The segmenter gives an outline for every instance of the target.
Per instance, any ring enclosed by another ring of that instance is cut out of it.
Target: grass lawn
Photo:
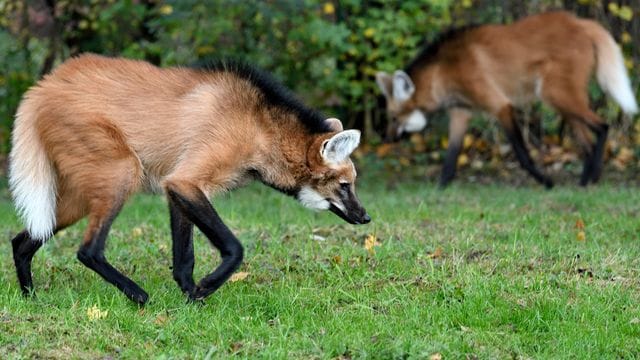
[[[21,229],[5,189],[0,190],[0,254],[0,358],[224,358],[232,354],[253,358],[438,358],[577,358],[640,358],[640,191],[606,183],[584,190],[572,185],[546,190],[534,185],[527,187],[473,185],[461,180],[444,192],[425,182],[408,180],[389,187],[371,174],[360,180],[358,191],[374,222],[358,227],[349,225],[330,213],[310,213],[288,197],[257,184],[214,200],[215,207],[246,247],[246,259],[240,270],[249,276],[225,285],[202,304],[188,304],[172,278],[168,210],[161,196],[139,195],[129,202],[115,223],[108,244],[107,257],[151,294],[149,304],[141,310],[76,259],[75,252],[79,245],[85,222],[65,230],[49,242],[35,257],[33,272],[38,298],[26,299],[20,295],[14,272],[9,239]],[[218,260],[202,235],[196,234],[196,279],[213,269]],[[364,241],[370,234],[380,243],[371,248]]]

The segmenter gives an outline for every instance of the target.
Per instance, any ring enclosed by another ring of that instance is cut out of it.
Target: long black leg
[[[583,164],[583,170],[581,175],[580,182],[579,181],[580,186],[587,186],[592,177],[594,170],[594,153],[596,145],[594,145],[591,149],[587,149],[584,154],[585,158]]]
[[[605,147],[606,140],[608,133],[609,124],[601,124],[603,125],[590,127],[596,136],[596,141],[591,151],[586,156],[583,171],[580,182],[581,187],[588,185],[589,181],[596,183],[599,179],[601,175],[603,163],[604,145]]]
[[[526,170],[540,183],[549,189],[553,187],[553,182],[539,171],[531,158],[527,149],[519,126],[513,117],[515,113],[510,109],[508,113],[503,115],[507,118],[501,119],[505,125],[506,134],[513,148],[517,158],[522,167]]]
[[[108,263],[104,255],[105,241],[117,211],[103,221],[99,219],[95,222],[99,225],[92,229],[92,225],[93,221],[90,220],[90,238],[82,245],[77,253],[78,259],[85,265],[97,273],[108,282],[114,285],[126,295],[130,299],[142,305],[148,300],[148,294],[133,281],[124,275]]]
[[[32,258],[39,248],[43,245],[43,241],[32,239],[26,230],[20,233],[12,239],[13,256],[19,282],[23,294],[28,295],[33,291],[33,286],[31,270]]]
[[[181,211],[170,197],[169,202],[173,248],[173,277],[178,284],[182,291],[188,294],[192,294],[195,289],[195,284],[193,278],[194,261],[193,238],[193,224]]]
[[[440,180],[439,184],[441,188],[445,188],[453,179],[455,177],[457,165],[457,160],[461,150],[462,146],[462,141],[454,142],[450,141],[446,153],[442,171]]]
[[[447,186],[455,176],[456,172],[458,157],[463,146],[464,136],[467,130],[469,120],[471,117],[471,113],[469,110],[461,108],[452,108],[448,110],[449,120],[449,142],[440,179],[440,187],[443,188]]]
[[[214,292],[223,284],[240,265],[243,259],[243,249],[240,243],[223,222],[204,194],[198,190],[193,190],[194,194],[189,198],[172,189],[168,189],[167,193],[173,204],[186,215],[188,219],[192,222],[206,235],[209,240],[220,252],[222,258],[222,262],[215,271],[205,277],[200,281],[195,290],[190,297],[196,300],[202,299]]]

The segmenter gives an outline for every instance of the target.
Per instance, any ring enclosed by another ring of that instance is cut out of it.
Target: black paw
[[[147,293],[143,291],[126,291],[125,294],[129,299],[136,303],[140,306],[144,306],[148,300],[148,296],[149,297]]]
[[[189,303],[200,304],[204,304],[204,300],[207,296],[203,290],[196,286],[193,290],[187,293],[188,297],[188,301]]]

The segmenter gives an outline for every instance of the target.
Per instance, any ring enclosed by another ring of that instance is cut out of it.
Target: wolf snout
[[[371,216],[370,218],[369,214],[365,213],[363,217],[361,219],[360,223],[362,224],[366,224],[370,222],[371,220]]]

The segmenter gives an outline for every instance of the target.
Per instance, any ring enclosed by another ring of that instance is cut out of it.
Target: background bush
[[[399,69],[410,60],[424,41],[428,41],[447,28],[473,23],[507,23],[524,16],[552,9],[567,9],[598,20],[611,31],[624,48],[637,90],[640,55],[640,5],[631,1],[569,0],[516,1],[512,0],[427,0],[365,1],[350,0],[332,1],[293,0],[265,1],[219,0],[136,0],[40,0],[22,1],[9,0],[0,3],[0,153],[8,152],[10,130],[14,113],[23,92],[56,64],[68,57],[85,51],[144,59],[163,66],[192,63],[210,58],[231,57],[250,61],[272,72],[310,104],[344,120],[347,126],[361,128],[370,144],[377,144],[385,128],[384,105],[373,79],[375,71]],[[632,122],[619,120],[616,107],[609,107],[595,86],[592,97],[606,115],[625,128],[623,142],[634,144]],[[557,131],[555,115],[536,105],[528,114],[534,125],[548,133]],[[483,122],[478,128],[494,129]],[[440,122],[440,129],[446,129],[446,123]]]

